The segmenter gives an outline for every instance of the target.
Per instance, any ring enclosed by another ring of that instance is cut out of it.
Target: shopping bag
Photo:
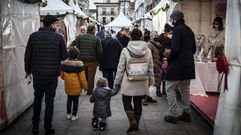
[[[153,85],[149,87],[148,90],[148,96],[152,97],[154,100],[157,98],[156,91],[156,87]]]

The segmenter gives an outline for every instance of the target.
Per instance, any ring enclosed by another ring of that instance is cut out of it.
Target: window
[[[111,21],[115,20],[114,19],[114,17],[111,17]]]
[[[110,0],[107,0],[107,3],[110,3]]]
[[[102,23],[105,24],[106,24],[106,17],[102,17]]]
[[[114,15],[114,8],[111,8],[111,14]]]
[[[102,8],[102,14],[106,14],[106,8]]]

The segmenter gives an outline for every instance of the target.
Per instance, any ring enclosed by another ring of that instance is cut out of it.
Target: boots
[[[100,122],[99,125],[99,129],[100,131],[104,131],[106,127],[106,123],[102,122]]]
[[[155,103],[158,102],[151,97],[150,96],[146,96],[146,101],[149,103]]]
[[[127,116],[130,124],[129,123],[129,127],[126,132],[128,133],[139,130],[137,129],[138,127],[137,120],[136,122],[134,111],[126,111]]]
[[[145,96],[142,101],[142,105],[147,106],[148,104],[147,100],[147,96]]]
[[[92,118],[92,124],[93,128],[98,128],[99,120],[98,118]]]
[[[162,97],[162,94],[160,90],[160,86],[156,86],[156,94],[158,97]]]
[[[189,114],[185,112],[183,112],[182,115],[178,116],[177,119],[181,121],[188,122],[188,123],[191,122],[191,118],[190,114]]]
[[[162,95],[167,95],[166,92],[165,85],[165,81],[163,81],[162,84]]]
[[[134,130],[137,131],[139,130],[139,123],[141,116],[142,115],[135,115],[135,119],[137,123],[137,128]]]

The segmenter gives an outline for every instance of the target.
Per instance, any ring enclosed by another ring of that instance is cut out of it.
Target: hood
[[[61,61],[61,70],[68,73],[78,73],[84,70],[83,63],[82,61],[76,60],[64,60],[66,61]]]
[[[108,94],[110,92],[110,88],[106,87],[97,87],[95,90],[96,95],[95,93],[96,97],[101,98],[105,98]]]
[[[129,41],[128,46],[127,44],[127,49],[133,54],[138,57],[144,56],[147,52],[148,49],[147,44],[145,41]]]

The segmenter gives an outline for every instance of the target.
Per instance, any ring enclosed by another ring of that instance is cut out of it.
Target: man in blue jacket
[[[46,15],[43,20],[44,27],[40,30],[31,34],[28,40],[27,46],[25,52],[25,57],[24,57],[26,77],[30,76],[31,73],[33,77],[34,98],[32,123],[33,125],[32,132],[36,135],[38,132],[40,119],[42,100],[45,94],[45,106],[46,104],[45,111],[44,122],[45,134],[54,134],[55,130],[52,127],[52,120],[54,105],[54,99],[57,85],[58,81],[58,77],[60,74],[60,61],[67,59],[67,53],[66,46],[64,42],[63,37],[55,32],[56,30],[56,26],[55,22],[59,20],[56,17],[51,15]]]
[[[171,41],[171,51],[168,60],[169,67],[168,67],[165,79],[166,81],[166,90],[169,107],[169,114],[163,118],[166,122],[175,123],[179,120],[187,122],[191,122],[191,118],[190,113],[191,111],[189,93],[190,95],[190,80],[195,78],[195,69],[193,56],[196,51],[195,37],[193,32],[184,22],[184,18],[183,20],[184,15],[182,12],[178,11],[174,11],[171,15],[170,17],[171,21],[174,26],[173,31],[173,35]],[[180,93],[182,96],[183,111],[182,115],[178,116],[177,116],[176,93],[176,89],[178,85],[180,88]]]

